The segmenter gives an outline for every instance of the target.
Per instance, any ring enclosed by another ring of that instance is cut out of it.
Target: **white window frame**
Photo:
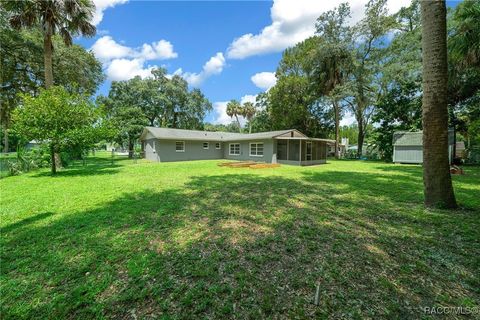
[[[264,143],[262,142],[253,142],[249,143],[249,156],[254,157],[263,157],[264,155]],[[258,144],[259,145],[261,144],[262,146],[262,155],[258,155]],[[252,154],[252,145],[256,145],[255,150],[255,151],[257,154]]]
[[[221,143],[220,142],[216,142],[215,145],[215,149],[220,150],[221,148]]]
[[[230,143],[229,146],[229,155],[234,156],[239,156],[241,153],[241,147],[240,143]],[[238,145],[238,154],[236,153],[232,153],[232,146],[234,145]]]
[[[185,141],[175,141],[175,151],[178,152],[185,152]],[[177,143],[181,143],[183,146],[183,150],[177,150]]]
[[[202,146],[204,150],[208,150],[209,148],[209,142],[204,142],[203,141]],[[205,146],[206,143],[206,148]]]

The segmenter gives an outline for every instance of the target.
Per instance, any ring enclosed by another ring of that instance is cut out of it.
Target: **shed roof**
[[[422,146],[423,144],[423,132],[421,131],[412,132],[402,131],[398,131],[393,134],[393,145],[396,146]],[[449,145],[452,145],[454,140],[453,131],[454,130],[449,130]]]
[[[293,131],[303,136],[305,136],[294,129],[274,131],[264,132],[249,134],[225,132],[214,132],[194,130],[190,130],[167,128],[149,127],[145,127],[140,139],[143,140],[148,132],[156,138],[161,139],[174,140],[179,139],[183,140],[220,141],[236,141],[245,140],[266,139],[270,139]]]

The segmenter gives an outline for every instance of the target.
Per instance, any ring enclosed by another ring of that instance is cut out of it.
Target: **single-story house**
[[[338,146],[339,151],[339,155],[340,157],[344,157],[346,154],[347,150],[349,146],[349,139],[347,138],[341,138],[340,144]],[[335,140],[332,140],[332,143],[329,143],[328,151],[328,155],[331,156],[335,156]]]
[[[244,161],[248,160],[269,163],[276,163],[296,165],[312,165],[326,163],[327,151],[327,145],[333,140],[310,138],[295,129],[248,134],[224,132],[216,132],[150,127],[146,127],[141,134],[142,150],[147,160],[163,162],[197,160],[219,159],[240,160]]]
[[[423,131],[418,131],[414,132],[398,131],[393,134],[393,163],[406,163],[419,164],[423,163]],[[454,134],[453,130],[449,130],[448,143],[449,160],[451,164],[453,159]]]

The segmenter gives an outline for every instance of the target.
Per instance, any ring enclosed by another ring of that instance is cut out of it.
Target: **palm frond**
[[[60,27],[59,33],[63,40],[65,44],[65,45],[69,46],[72,45],[72,37],[70,33],[67,29],[68,28],[63,27],[61,29]]]

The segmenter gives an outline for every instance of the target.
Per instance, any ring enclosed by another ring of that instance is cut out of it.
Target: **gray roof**
[[[140,139],[143,139],[147,132],[151,133],[154,137],[160,139],[175,140],[179,139],[184,140],[218,141],[236,141],[245,140],[266,139],[270,139],[280,135],[294,131],[294,129],[287,130],[273,131],[249,134],[225,132],[214,132],[194,130],[175,129],[169,128],[146,127],[141,135]]]
[[[396,146],[422,146],[423,144],[423,132],[421,131],[412,132],[402,131],[397,131],[399,132],[394,132],[393,137],[393,145]],[[453,130],[449,130],[449,145],[453,144]]]

